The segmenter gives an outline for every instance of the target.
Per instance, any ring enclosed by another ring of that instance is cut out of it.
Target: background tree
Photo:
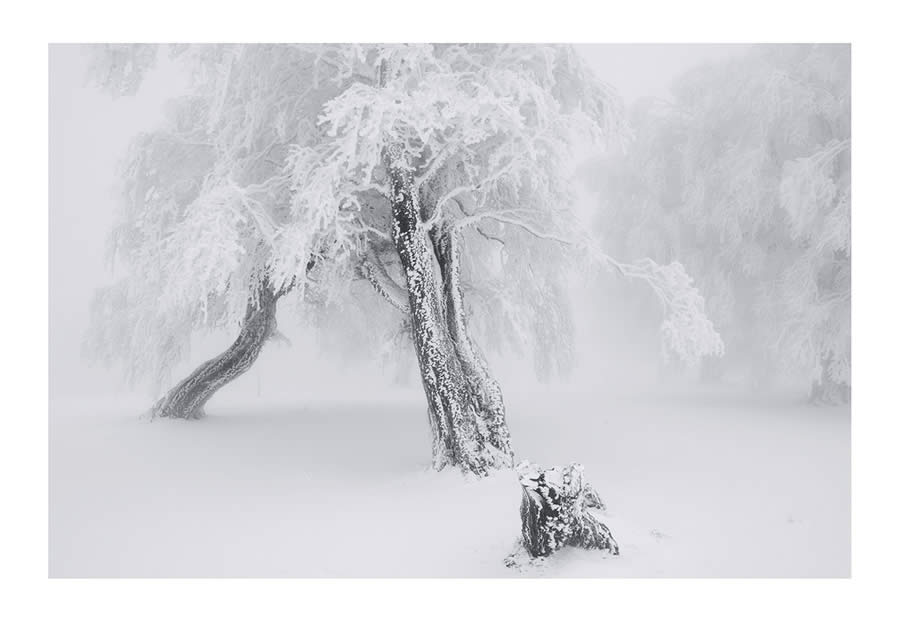
[[[731,367],[748,362],[758,383],[774,372],[798,373],[807,381],[813,399],[838,400],[848,397],[850,378],[850,248],[849,225],[850,193],[850,86],[849,47],[838,45],[758,46],[743,57],[690,71],[673,85],[674,101],[646,100],[637,103],[630,116],[635,138],[627,148],[600,160],[591,169],[602,200],[596,224],[609,244],[627,257],[648,255],[664,262],[676,257],[685,262],[707,296],[711,319],[723,330]]]

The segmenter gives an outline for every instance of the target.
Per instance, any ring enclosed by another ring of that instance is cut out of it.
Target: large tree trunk
[[[406,276],[413,339],[428,404],[433,438],[433,460],[436,470],[448,465],[456,466],[467,472],[484,475],[491,469],[507,465],[510,457],[489,443],[490,434],[485,421],[479,417],[478,400],[471,389],[447,327],[447,317],[432,244],[420,215],[418,198],[410,168],[400,147],[395,145],[388,150],[387,161],[391,193],[393,238]]]
[[[434,246],[441,272],[448,330],[478,411],[477,416],[483,420],[487,429],[489,444],[507,457],[507,465],[512,466],[513,459],[502,392],[499,384],[491,373],[484,355],[470,334],[466,315],[460,279],[459,243],[458,232],[448,223],[433,235]]]
[[[264,279],[248,304],[240,333],[235,342],[222,354],[202,364],[158,401],[151,410],[151,417],[159,417],[185,419],[198,419],[204,415],[204,406],[216,391],[248,370],[256,360],[265,342],[274,334],[276,326],[276,305],[280,294],[276,294]]]

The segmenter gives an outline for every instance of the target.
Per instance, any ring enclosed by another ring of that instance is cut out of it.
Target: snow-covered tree
[[[510,462],[510,454],[501,392],[470,329],[464,293],[469,289],[478,316],[504,317],[512,330],[526,333],[540,345],[566,343],[567,314],[560,291],[561,273],[579,263],[612,269],[649,283],[667,309],[665,336],[678,353],[689,358],[717,351],[722,345],[703,312],[703,302],[677,263],[663,267],[649,260],[622,265],[599,250],[573,212],[572,164],[578,140],[593,144],[618,131],[620,117],[616,95],[594,78],[571,48],[563,46],[507,45],[358,46],[356,57],[345,53],[333,59],[349,82],[338,97],[326,103],[319,121],[327,137],[318,145],[298,151],[296,199],[302,202],[362,206],[385,220],[369,224],[376,229],[390,228],[406,284],[412,332],[431,415],[436,465],[457,464],[476,472]]]
[[[126,241],[118,251],[132,267],[127,280],[98,298],[99,344],[125,356],[141,371],[167,369],[193,330],[244,319],[244,329],[261,324],[251,319],[291,290],[308,303],[344,296],[354,279],[367,279],[407,326],[416,354],[429,407],[435,466],[453,465],[477,474],[512,462],[503,397],[469,323],[470,316],[490,318],[501,334],[535,344],[539,362],[552,360],[553,349],[565,354],[568,320],[560,275],[575,264],[612,269],[650,284],[667,310],[665,334],[676,352],[689,358],[717,350],[722,345],[703,312],[703,302],[678,263],[663,267],[649,260],[623,265],[600,251],[572,211],[571,163],[578,141],[595,142],[615,132],[620,119],[616,95],[593,77],[572,49],[561,45],[288,45],[175,47],[194,78],[191,93],[174,104],[176,113],[165,131],[144,138],[128,160],[124,225],[114,239]],[[222,369],[242,369],[227,352],[190,376],[156,406],[164,414],[173,401],[189,416],[195,409],[196,378],[215,375],[209,386],[220,386]],[[140,65],[110,69],[108,59],[95,74],[128,81]],[[271,328],[252,329],[250,362]],[[191,166],[178,166],[179,158],[191,158]]]
[[[598,161],[591,171],[603,197],[597,229],[608,233],[610,244],[624,240],[617,250],[628,256],[648,255],[662,261],[679,257],[707,295],[711,317],[722,330],[730,354],[753,361],[756,370],[800,372],[808,381],[813,399],[840,399],[848,396],[850,360],[850,215],[850,86],[849,47],[837,45],[760,45],[742,57],[693,70],[674,83],[673,101],[647,100],[637,103],[630,118],[636,138],[624,151]]]
[[[321,100],[335,94],[313,86],[315,70],[307,53],[287,46],[172,46],[171,53],[182,60],[192,79],[189,93],[170,102],[165,127],[135,139],[121,166],[122,203],[117,224],[111,236],[111,257],[126,267],[126,274],[112,286],[98,292],[93,307],[94,316],[88,346],[94,355],[108,362],[123,359],[129,380],[151,375],[163,386],[173,366],[187,354],[192,332],[240,325],[239,337],[225,353],[205,363],[167,393],[153,408],[154,416],[192,418],[202,415],[204,404],[216,390],[251,366],[266,340],[275,334],[275,307],[280,297],[295,289],[303,298],[322,300],[321,292],[353,270],[347,259],[364,233],[351,221],[334,222],[329,206],[313,206],[300,213],[292,207],[292,181],[288,165],[294,149],[316,139],[315,117]],[[91,77],[114,94],[132,94],[155,59],[156,48],[114,45],[94,48]]]

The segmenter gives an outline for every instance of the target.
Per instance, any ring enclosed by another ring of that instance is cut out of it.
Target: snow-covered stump
[[[619,548],[610,531],[591,511],[606,509],[595,491],[583,478],[583,466],[575,462],[565,467],[553,467],[545,469],[525,461],[516,466],[523,494],[520,509],[522,525],[521,546],[531,558],[544,558],[565,546],[575,546],[587,549],[606,550],[618,556]],[[512,556],[506,560],[508,565],[516,564]]]

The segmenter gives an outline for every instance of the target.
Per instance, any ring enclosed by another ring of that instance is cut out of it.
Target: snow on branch
[[[642,282],[650,288],[661,305],[664,315],[660,330],[665,356],[674,356],[690,365],[696,365],[704,356],[721,356],[724,352],[724,345],[721,337],[706,314],[705,300],[680,262],[661,265],[647,257],[633,263],[620,262],[606,253],[592,240],[585,238],[578,240],[565,237],[559,234],[545,232],[518,216],[518,210],[499,210],[492,212],[486,212],[459,220],[456,227],[462,228],[475,224],[484,219],[489,219],[518,227],[537,238],[570,247],[576,255],[586,257],[591,264],[615,272],[628,279]]]
[[[642,281],[650,287],[662,306],[665,316],[660,329],[665,353],[675,356],[689,365],[695,365],[705,356],[721,356],[725,353],[723,340],[706,314],[704,299],[681,263],[675,262],[661,266],[648,257],[631,264],[623,264],[605,256],[604,261],[628,278]]]
[[[650,288],[661,305],[664,315],[660,328],[663,350],[665,357],[673,356],[691,366],[698,364],[702,358],[707,356],[718,357],[724,354],[723,340],[706,313],[705,300],[680,262],[661,265],[649,258],[644,258],[632,263],[620,262],[607,254],[594,243],[581,245],[581,250],[596,264],[614,271],[628,279],[642,282]]]
[[[405,315],[409,314],[408,295],[406,289],[399,286],[390,276],[384,266],[375,254],[361,260],[359,267],[360,274],[370,282],[375,290],[395,308]]]

